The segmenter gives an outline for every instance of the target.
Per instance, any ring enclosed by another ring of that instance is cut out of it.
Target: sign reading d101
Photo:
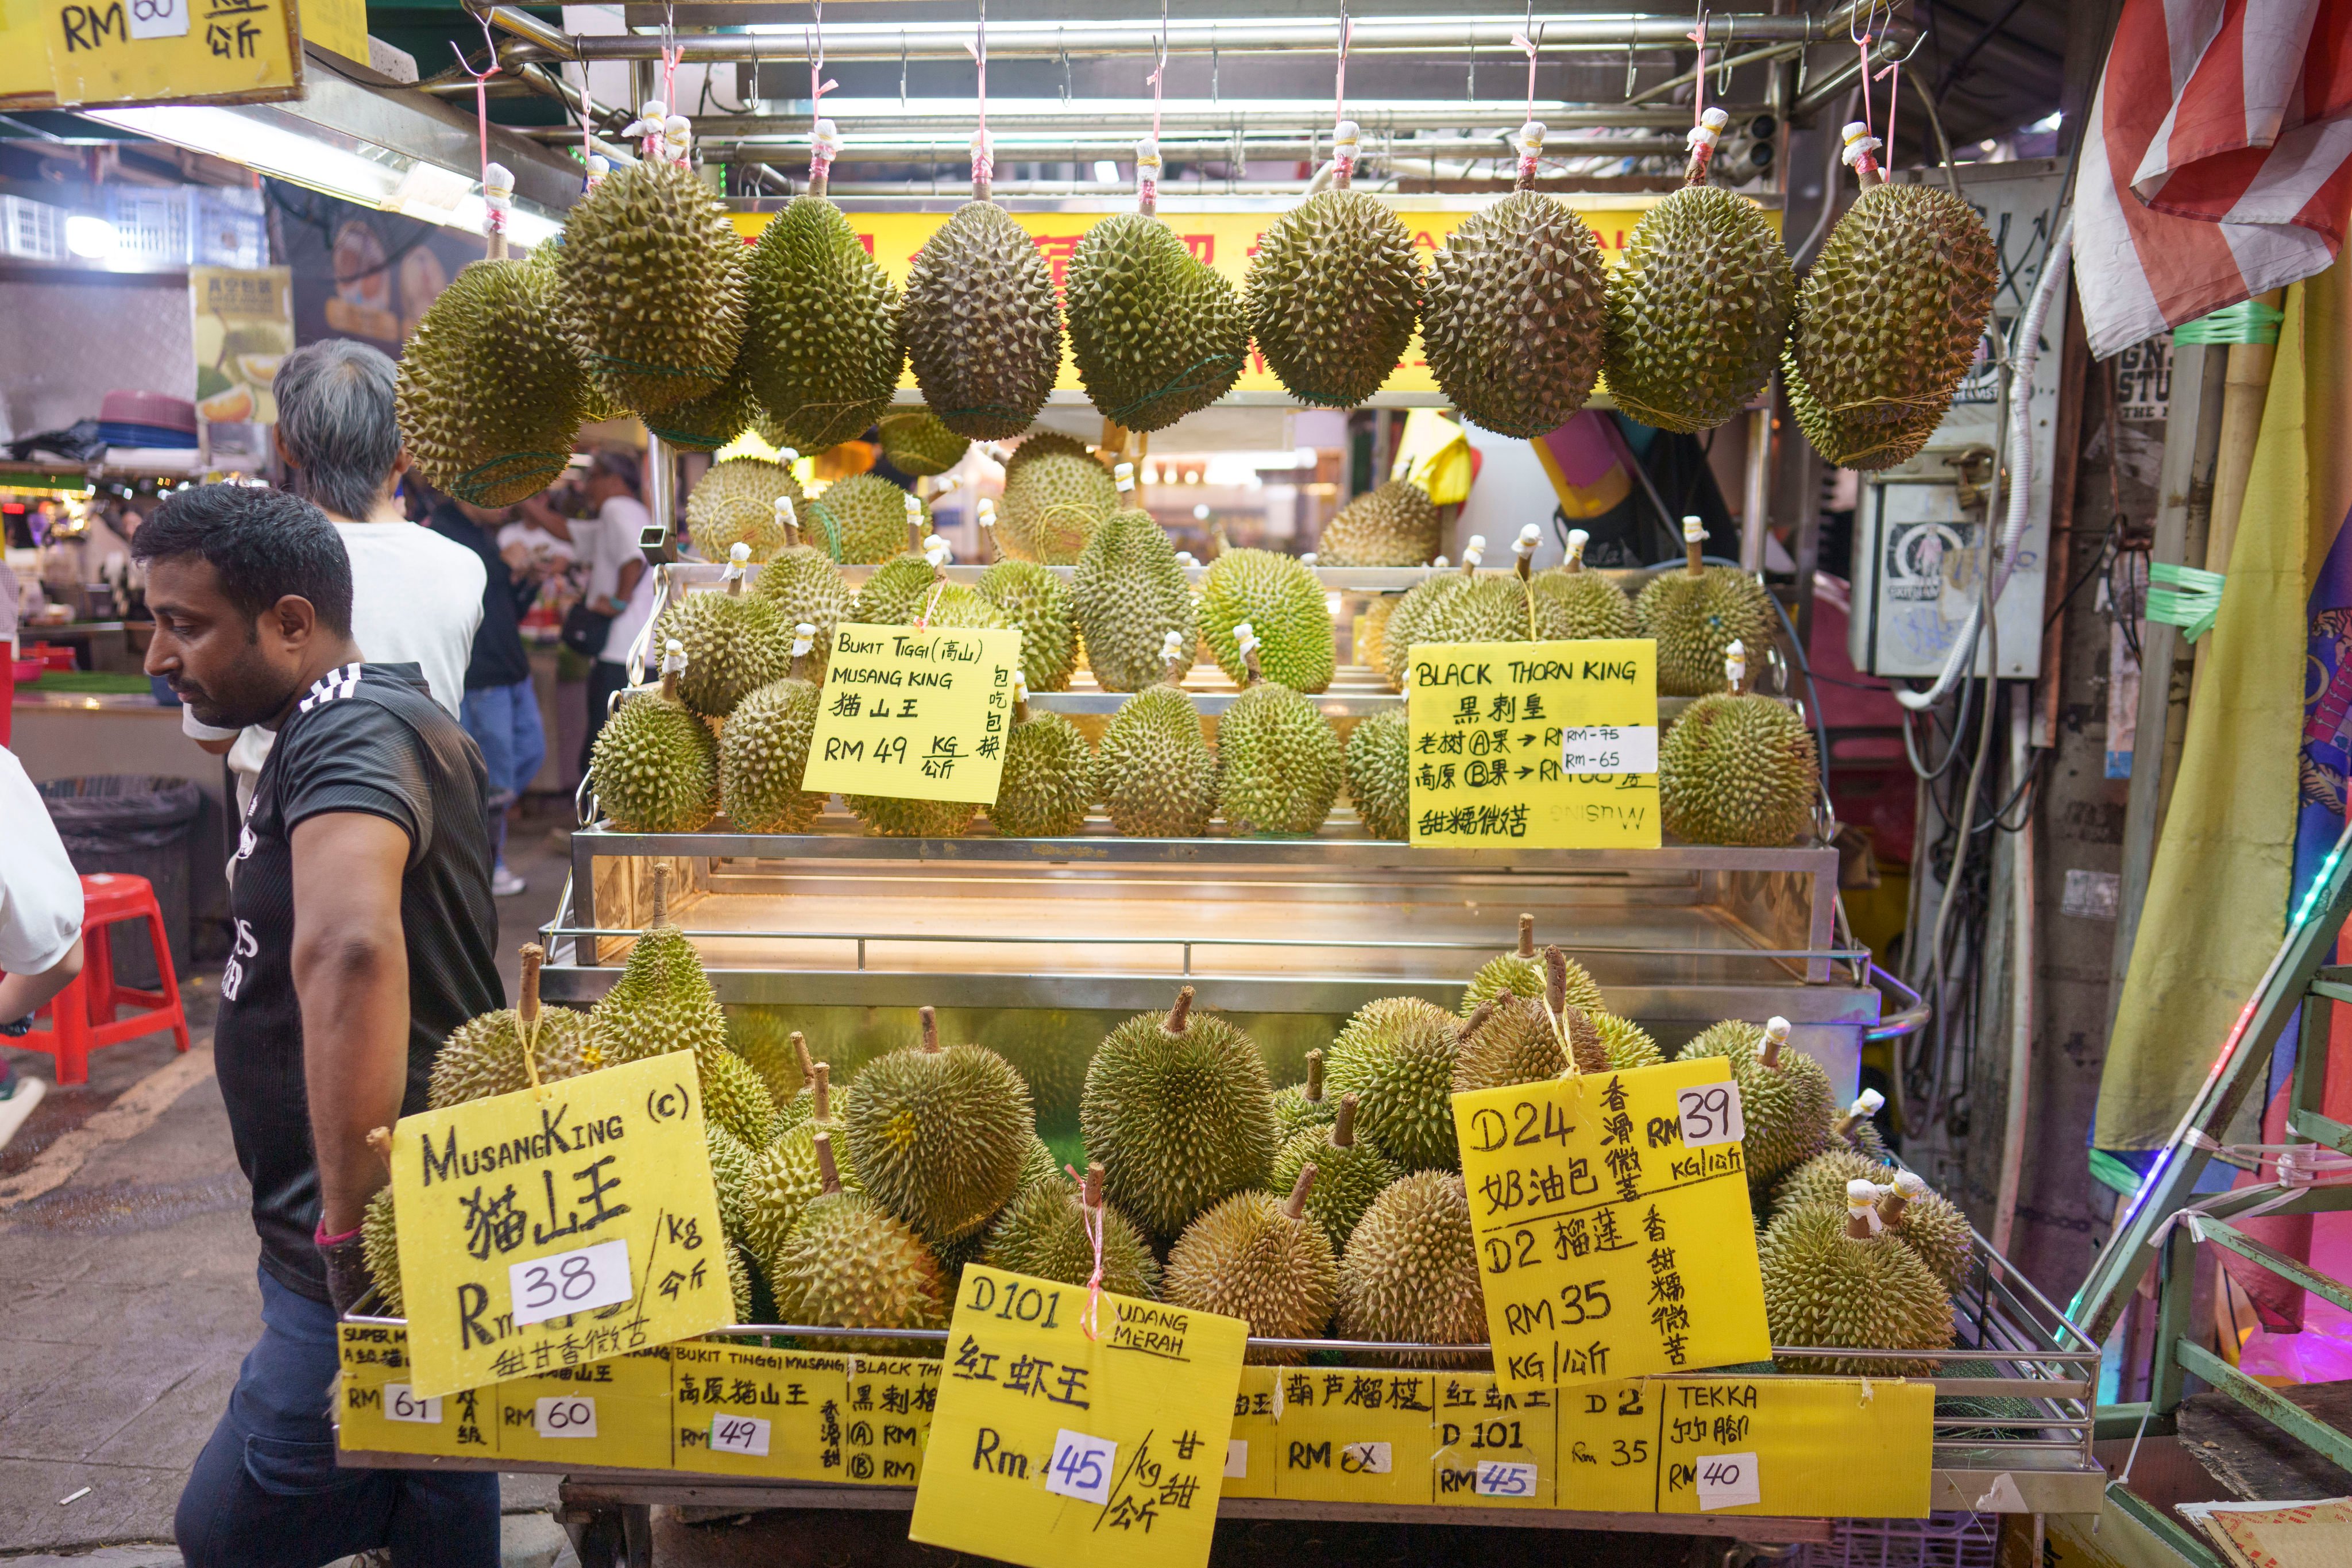
[[[1004,743],[1013,721],[1013,674],[1020,665],[1020,632],[1012,629],[922,628],[837,624],[803,786],[809,792],[992,804],[999,789]]]
[[[1656,847],[1661,842],[1656,769],[1658,737],[1654,643],[1647,638],[1416,646],[1412,649],[1409,711],[1411,844],[1461,848]]]
[[[527,1375],[549,1373],[703,1333],[732,1322],[732,1301],[694,1056],[680,1051],[401,1120],[393,1134],[393,1188],[414,1397],[432,1398]]]

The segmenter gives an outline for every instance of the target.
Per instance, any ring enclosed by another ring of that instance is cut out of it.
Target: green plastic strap
[[[2171,336],[2175,344],[2276,344],[2284,311],[2250,299],[2175,328]]]
[[[843,548],[841,530],[837,521],[821,501],[813,500],[807,502],[808,510],[813,514],[825,531],[828,555],[835,563],[843,563]]]
[[[2151,588],[2147,594],[2146,614],[2148,620],[2170,625],[2182,628],[2186,639],[2192,644],[2212,628],[2220,605],[2218,595],[2177,593],[2169,590]]]
[[[2089,1152],[2088,1162],[2091,1174],[2103,1184],[2126,1196],[2136,1194],[2140,1186],[2140,1176],[2130,1165],[2105,1151],[2094,1148]]]
[[[1131,416],[1171,395],[1192,393],[1214,381],[1229,367],[1238,367],[1243,360],[1238,354],[1215,354],[1205,357],[1181,371],[1164,385],[1118,406],[1105,411],[1105,416],[1124,426]]]
[[[2147,569],[2151,582],[2201,594],[2220,595],[2226,580],[2222,574],[2175,563],[2151,563]]]

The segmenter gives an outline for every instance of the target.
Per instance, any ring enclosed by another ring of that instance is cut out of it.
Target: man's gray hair
[[[394,398],[396,374],[394,363],[377,349],[346,339],[329,339],[302,347],[283,359],[272,384],[278,418],[278,437],[293,467],[288,487],[333,516],[363,521],[374,509],[403,447]]]

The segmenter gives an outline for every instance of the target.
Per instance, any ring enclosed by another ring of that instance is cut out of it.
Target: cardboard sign
[[[1654,642],[1642,639],[1414,646],[1408,699],[1412,845],[1495,849],[1659,847],[1661,827],[1655,766],[1658,726]]]
[[[1559,1392],[1559,1508],[1583,1510],[1685,1513],[1727,1511],[1780,1516],[1925,1517],[1929,1508],[1935,1387],[1924,1380],[1775,1377],[1634,1378]]]
[[[1088,1290],[971,1265],[961,1277],[909,1539],[1035,1568],[1075,1568],[1115,1560],[1124,1568],[1197,1568],[1207,1562],[1248,1326],[1238,1320],[1103,1293],[1090,1321]]]
[[[575,1466],[661,1470],[669,1467],[670,1364],[667,1349],[656,1349],[507,1382],[479,1391],[479,1397],[497,1426],[499,1455],[509,1461],[546,1461]]]
[[[1020,632],[1009,629],[919,629],[909,626],[837,625],[803,786],[811,792],[992,804],[999,789],[1004,741],[1012,724],[1013,673],[1020,665]]]
[[[1288,1499],[1427,1504],[1431,1500],[1437,1376],[1431,1373],[1302,1369],[1286,1370],[1276,1447],[1276,1495]]]
[[[715,1190],[709,1168],[698,1079],[692,1054],[677,1052],[400,1121],[394,1135],[393,1178],[414,1393],[426,1398],[529,1375],[556,1373],[724,1327],[734,1318]]]
[[[669,1347],[675,1378],[670,1415],[676,1468],[707,1473],[906,1487],[917,1482],[938,1392],[940,1366],[937,1361],[767,1350],[719,1341],[698,1341]]]
[[[1506,1388],[1566,1384],[1757,1361],[1770,1354],[1749,1197],[1739,1144],[1686,1147],[1682,1129],[1682,1090],[1730,1080],[1724,1059],[1710,1057],[1623,1072],[1598,1073],[1456,1095],[1452,1100],[1498,1377]]]
[[[301,50],[294,5],[289,0],[12,0],[6,6],[5,54],[13,65],[0,70],[0,99],[17,108],[44,97],[60,106],[284,100],[300,97]]]

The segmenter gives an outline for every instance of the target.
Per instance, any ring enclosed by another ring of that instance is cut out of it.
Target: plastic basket
[[[1969,1512],[1937,1512],[1922,1519],[1839,1519],[1832,1521],[1832,1538],[1829,1543],[1808,1543],[1803,1547],[1802,1568],[1994,1568],[2000,1519]]]

